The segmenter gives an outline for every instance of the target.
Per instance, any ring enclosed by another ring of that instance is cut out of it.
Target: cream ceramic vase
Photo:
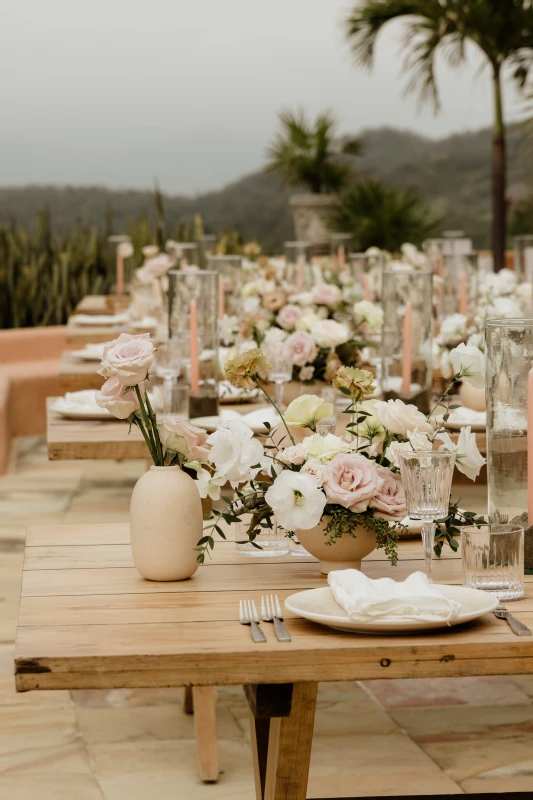
[[[361,570],[361,559],[370,554],[376,548],[376,541],[375,532],[366,530],[363,526],[356,526],[354,530],[355,538],[351,536],[343,536],[330,545],[326,544],[329,537],[324,532],[330,518],[325,516],[317,526],[309,530],[297,530],[297,537],[303,547],[319,560],[321,573],[326,574],[334,570],[353,568]]]
[[[475,387],[468,381],[464,380],[461,385],[459,391],[459,397],[463,406],[467,407],[479,412],[485,411],[486,407],[485,388],[480,389]]]
[[[177,466],[167,467],[152,466],[137,482],[132,493],[130,508],[130,530],[133,558],[136,569],[146,579],[156,581],[177,581],[190,578],[198,569],[196,546],[202,535],[203,525],[202,504],[195,481]]]

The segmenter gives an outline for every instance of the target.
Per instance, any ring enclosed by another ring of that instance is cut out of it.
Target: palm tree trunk
[[[506,226],[506,152],[505,129],[503,114],[501,86],[501,78],[499,66],[495,66],[493,71],[494,105],[495,116],[492,149],[492,248],[494,267],[495,272],[501,270],[505,264]]]

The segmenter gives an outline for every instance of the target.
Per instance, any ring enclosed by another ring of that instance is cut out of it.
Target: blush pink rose
[[[403,487],[400,475],[383,466],[377,465],[378,476],[382,479],[382,483],[378,488],[377,492],[368,505],[380,513],[375,515],[385,519],[394,520],[403,519],[407,513],[406,501]]]
[[[301,331],[297,331],[287,338],[286,346],[291,352],[294,366],[302,366],[314,362],[318,354],[318,350],[313,336],[307,332]]]
[[[174,435],[185,439],[190,455],[190,460],[195,460],[204,462],[208,460],[209,448],[205,446],[208,435],[204,429],[198,427],[187,421],[174,421],[166,419],[160,430],[161,441],[164,448],[172,445],[172,439]]]
[[[98,372],[105,378],[116,376],[124,386],[136,386],[144,381],[153,362],[155,351],[154,345],[148,333],[133,335],[122,332],[118,338],[105,344],[102,360],[102,369]]]
[[[327,464],[327,475],[324,484],[324,488],[328,503],[340,505],[354,512],[363,512],[368,508],[369,502],[378,492],[382,482],[378,474],[375,462],[357,454],[338,454]]]
[[[341,295],[340,291],[337,286],[332,285],[330,284],[322,283],[315,286],[312,291],[313,300],[316,304],[330,306],[337,304],[339,302]]]
[[[112,415],[119,419],[126,419],[139,408],[139,403],[136,394],[134,390],[126,391],[126,388],[116,376],[112,376],[101,387],[100,392],[96,393],[95,398],[96,403],[99,407],[107,409]],[[144,396],[144,389],[142,393]]]
[[[277,316],[277,322],[284,330],[293,330],[297,322],[302,315],[302,311],[299,306],[292,304],[286,304],[279,312]]]

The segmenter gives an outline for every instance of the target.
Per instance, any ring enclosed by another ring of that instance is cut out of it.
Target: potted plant
[[[310,122],[303,111],[295,113],[286,110],[280,114],[281,129],[268,150],[267,171],[279,174],[287,184],[307,188],[309,192],[292,195],[290,202],[297,240],[318,244],[329,244],[329,233],[323,217],[336,202],[336,194],[348,183],[351,169],[346,156],[360,155],[362,142],[355,138],[340,140],[335,134],[335,121],[329,113],[319,114],[314,122]]]

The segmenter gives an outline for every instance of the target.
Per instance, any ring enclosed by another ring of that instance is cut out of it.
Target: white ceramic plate
[[[252,402],[256,402],[260,394],[260,390],[256,388],[252,389],[243,389],[232,385],[229,381],[224,380],[219,382],[219,404],[243,404]]]
[[[308,590],[294,594],[287,598],[284,604],[287,609],[298,616],[335,629],[349,632],[370,633],[403,633],[447,628],[474,620],[494,610],[498,604],[498,599],[485,592],[460,586],[439,585],[439,588],[445,596],[460,603],[460,612],[456,618],[448,622],[440,621],[432,622],[412,620],[396,620],[384,618],[370,620],[366,622],[356,622],[351,620],[346,612],[335,600],[329,587]]]
[[[127,314],[106,315],[95,315],[77,314],[71,317],[72,323],[83,326],[111,326],[117,324],[128,324],[129,318]]]
[[[83,390],[83,391],[68,393],[63,397],[59,398],[52,404],[51,409],[63,417],[68,419],[91,420],[112,420],[117,419],[110,412],[97,406],[94,398],[96,393],[94,390]]]
[[[459,431],[462,427],[471,426],[472,432],[485,432],[486,428],[486,412],[479,412],[469,408],[463,407],[451,410],[449,419],[444,425],[448,430]],[[442,422],[442,414],[438,420]]]
[[[85,348],[80,350],[71,351],[72,356],[80,360],[92,362],[100,361],[103,355],[104,344],[87,344]]]
[[[222,410],[218,416],[199,417],[190,420],[196,425],[210,432],[214,431],[219,427],[231,419],[240,419],[247,424],[256,435],[264,435],[268,433],[267,429],[263,423],[268,422],[274,426],[279,419],[277,413],[272,409],[266,407],[263,409],[257,409],[247,414],[240,414],[239,412],[228,409]]]

